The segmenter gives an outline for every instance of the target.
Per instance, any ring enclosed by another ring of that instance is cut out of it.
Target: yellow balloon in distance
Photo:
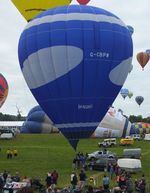
[[[26,20],[29,21],[34,17],[44,11],[48,9],[53,8],[60,6],[62,6],[70,4],[72,0],[12,0],[12,1],[16,7]]]

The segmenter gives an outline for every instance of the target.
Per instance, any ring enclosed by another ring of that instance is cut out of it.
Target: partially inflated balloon
[[[141,105],[144,100],[144,97],[140,96],[137,96],[135,99],[135,100],[139,106]]]
[[[37,107],[32,108],[28,114],[26,118],[26,120],[23,124],[22,128],[21,129],[21,133],[45,133],[58,132],[58,128],[57,130],[53,125],[53,124],[50,119],[49,119],[45,113],[41,108],[40,106],[35,106]]]
[[[142,68],[143,70],[145,66],[148,62],[150,57],[149,53],[145,52],[141,52],[137,54],[137,59]]]
[[[79,4],[84,5],[85,5],[89,2],[91,1],[89,0],[77,0]]]
[[[72,0],[12,0],[12,1],[17,8],[26,20],[29,21],[34,17],[38,15],[40,13],[48,9],[53,8],[60,6],[62,6],[70,4]]]
[[[125,99],[128,95],[129,94],[129,90],[125,88],[122,88],[120,92],[121,96]]]
[[[0,74],[0,108],[1,108],[5,101],[7,97],[8,93],[8,85],[6,80],[2,74]]]
[[[57,127],[69,141],[72,146],[76,148],[79,139],[90,137],[106,113],[109,106],[111,106],[127,77],[132,59],[133,52],[131,35],[123,22],[119,18],[107,11],[96,7],[77,5],[60,7],[44,12],[28,23],[20,38],[19,45],[19,58],[20,64],[23,74],[30,89],[36,99],[42,108]]]

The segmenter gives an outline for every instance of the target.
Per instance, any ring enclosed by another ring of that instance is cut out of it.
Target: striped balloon
[[[0,74],[0,108],[1,108],[5,101],[7,97],[8,93],[8,85],[6,80],[2,74]]]
[[[141,52],[137,54],[137,60],[141,66],[142,68],[143,70],[145,66],[148,62],[150,57],[149,54],[150,53],[145,52]]]

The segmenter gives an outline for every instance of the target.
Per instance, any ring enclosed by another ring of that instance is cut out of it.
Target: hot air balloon
[[[125,99],[128,95],[129,94],[129,90],[125,88],[122,88],[120,91],[121,96]]]
[[[137,59],[142,68],[143,71],[145,66],[148,62],[150,57],[149,54],[150,53],[145,52],[141,52],[137,54]]]
[[[60,6],[62,6],[70,4],[72,0],[42,0],[43,1],[37,0],[39,1],[35,0],[30,0],[32,1],[28,0],[12,0],[12,1],[16,7],[27,21],[29,21],[34,17],[40,13],[48,9],[53,8]]]
[[[133,92],[129,91],[128,93],[128,97],[131,98],[132,98],[133,94]]]
[[[6,80],[2,74],[0,74],[0,108],[1,108],[5,101],[7,97],[8,93],[8,84]]]
[[[45,133],[58,132],[58,129],[54,127],[52,122],[45,113],[40,106],[36,106],[30,110],[22,127],[21,128],[21,133]]]
[[[132,26],[128,25],[127,26],[127,27],[131,35],[134,33],[134,28]]]
[[[88,4],[89,1],[90,3],[90,0],[77,0],[78,3],[82,5],[84,5]]]
[[[145,52],[149,54],[150,54],[150,49],[147,49]]]
[[[68,140],[74,149],[77,147],[77,143],[81,139],[90,137],[106,113],[108,109],[112,104],[119,92],[127,77],[132,59],[133,51],[132,39],[128,30],[123,22],[117,17],[108,11],[95,7],[80,5],[71,5],[69,6],[59,7],[54,9],[50,9],[42,13],[28,23],[20,38],[18,51],[20,66],[26,81],[32,93],[42,108],[55,125]]]
[[[150,123],[138,122],[134,123],[133,123],[131,127],[131,133],[134,134],[146,134],[150,133]]]
[[[144,100],[144,97],[140,96],[137,96],[135,99],[135,100],[139,106],[141,105]]]

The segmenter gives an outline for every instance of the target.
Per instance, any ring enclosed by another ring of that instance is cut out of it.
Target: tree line
[[[17,116],[13,115],[12,115],[0,113],[0,121],[25,121],[26,117],[22,116],[20,115],[22,114],[15,115]]]
[[[134,116],[135,115],[131,115],[130,114],[129,119],[131,123],[137,122],[141,122],[150,123],[150,117],[144,118],[143,119],[142,115]]]
[[[21,114],[15,115],[17,116],[13,115],[5,114],[0,113],[0,121],[25,121],[26,117],[25,116],[21,116]],[[134,116],[135,115],[131,115],[130,114],[129,119],[131,123],[137,122],[141,122],[150,123],[150,117],[144,118],[143,119],[142,115]]]

